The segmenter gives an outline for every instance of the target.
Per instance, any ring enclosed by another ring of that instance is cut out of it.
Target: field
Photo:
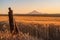
[[[18,29],[19,33],[14,35],[13,36],[10,32],[9,25],[9,23],[8,19],[9,21],[8,16],[0,16],[0,40],[60,40],[60,17],[47,17],[33,16],[14,16],[14,21],[15,19]]]

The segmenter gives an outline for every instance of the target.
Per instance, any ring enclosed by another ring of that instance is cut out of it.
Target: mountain
[[[27,13],[30,14],[43,14],[35,10],[32,10],[34,11]]]

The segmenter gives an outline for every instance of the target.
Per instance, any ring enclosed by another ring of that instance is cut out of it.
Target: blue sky
[[[3,13],[1,14],[8,13],[8,7],[11,7],[14,11],[14,13],[27,13],[33,10],[37,10],[38,12],[49,13],[60,13],[60,0],[0,0],[0,14]]]

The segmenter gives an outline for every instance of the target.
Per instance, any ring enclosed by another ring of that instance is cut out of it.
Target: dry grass
[[[50,40],[48,39],[52,40],[56,40],[60,39],[59,36],[60,38],[60,25],[54,24],[45,24],[33,23],[29,23],[21,22],[17,23],[17,26],[19,30],[19,33],[17,34],[11,34],[10,31],[8,22],[6,22],[2,21],[1,23],[0,21],[0,40]]]

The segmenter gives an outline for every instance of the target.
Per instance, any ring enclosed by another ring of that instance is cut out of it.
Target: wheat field
[[[60,40],[60,17],[47,17],[33,16],[14,16],[14,20],[15,20],[17,24],[18,30],[19,33],[17,34],[11,34],[10,32],[9,23],[8,19],[9,21],[8,16],[0,16],[0,40]]]

